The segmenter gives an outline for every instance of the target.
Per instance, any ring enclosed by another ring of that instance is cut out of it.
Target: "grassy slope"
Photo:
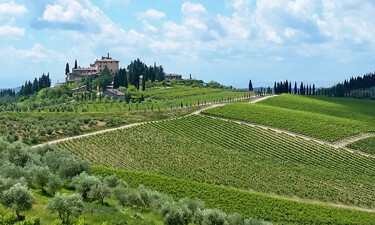
[[[375,159],[365,157],[342,150],[329,147],[283,134],[278,134],[274,132],[226,121],[199,116],[191,116],[170,121],[154,123],[119,131],[106,133],[61,143],[59,146],[70,151],[75,154],[89,159],[93,164],[115,168],[147,172],[179,178],[249,190],[303,198],[361,206],[365,206],[375,208],[375,185],[373,181],[375,174]]]
[[[108,225],[115,224],[149,225],[160,225],[164,224],[161,218],[157,215],[150,213],[144,212],[134,209],[127,208],[123,208],[119,206],[111,199],[104,201],[108,203],[103,206],[95,202],[89,203],[85,203],[85,207],[81,216],[77,217],[70,217],[73,222],[84,219],[85,224],[96,225],[102,225],[106,221]],[[59,219],[58,213],[56,212],[53,213],[45,208],[46,205],[51,198],[50,196],[41,195],[39,190],[32,190],[35,198],[35,202],[32,209],[28,211],[20,213],[28,218],[36,216],[40,217],[42,225],[52,224],[54,221]],[[7,214],[12,212],[8,209],[7,209],[0,205],[0,214]],[[63,190],[61,192],[67,193],[71,193],[71,191]]]
[[[322,97],[304,97],[284,94],[277,97],[268,99],[257,104],[229,104],[222,107],[211,109],[204,112],[205,113],[267,125],[295,132],[329,141],[335,141],[358,133],[370,131],[375,131],[374,117],[375,113],[374,107],[369,107],[369,104],[375,106],[374,102],[366,100],[350,99],[341,99]]]
[[[358,141],[348,145],[348,147],[365,152],[371,154],[375,154],[375,137],[370,137]]]
[[[366,212],[333,207],[295,201],[277,198],[261,194],[236,189],[232,189],[220,186],[205,184],[163,176],[151,174],[128,171],[124,171],[105,168],[95,168],[94,173],[101,175],[109,175],[115,173],[131,185],[135,187],[141,184],[154,189],[171,195],[176,199],[185,197],[200,198],[206,202],[207,207],[215,207],[223,210],[227,212],[238,212],[243,215],[255,218],[260,218],[282,224],[359,224],[363,225],[372,224],[375,219],[375,214]]]

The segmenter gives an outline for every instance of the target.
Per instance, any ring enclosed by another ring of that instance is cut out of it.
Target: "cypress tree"
[[[311,94],[315,95],[315,84],[313,84],[313,87],[312,91],[313,93]]]
[[[249,81],[249,91],[253,91],[253,87],[251,79]]]
[[[65,74],[66,75],[70,73],[69,63],[66,63]]]

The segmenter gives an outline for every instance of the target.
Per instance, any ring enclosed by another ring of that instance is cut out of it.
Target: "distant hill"
[[[4,90],[11,89],[15,91],[16,93],[20,92],[20,91],[22,88],[22,86],[18,86],[20,87],[10,88],[0,88],[0,90]]]

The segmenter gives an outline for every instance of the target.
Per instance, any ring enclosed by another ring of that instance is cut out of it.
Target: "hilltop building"
[[[98,77],[103,70],[107,67],[110,71],[112,73],[116,73],[119,69],[119,61],[111,58],[108,52],[107,58],[103,56],[101,59],[97,59],[92,65],[91,63],[89,67],[81,67],[73,68],[71,73],[68,73],[66,78],[67,82],[69,80],[79,81],[83,78],[92,78],[94,79]]]
[[[166,81],[170,81],[174,79],[181,80],[182,80],[182,75],[178,74],[173,74],[175,73],[171,74],[173,73],[169,74],[165,74],[165,79]]]

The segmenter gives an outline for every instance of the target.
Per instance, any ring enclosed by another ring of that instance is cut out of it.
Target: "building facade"
[[[170,81],[174,79],[181,80],[182,80],[182,75],[178,74],[165,74],[165,79],[166,81]]]
[[[101,59],[97,59],[93,64],[90,64],[90,67],[81,67],[73,68],[71,73],[68,73],[66,78],[67,82],[68,80],[72,80],[77,81],[82,80],[82,78],[92,78],[94,79],[98,77],[103,70],[107,67],[112,74],[116,73],[119,69],[119,61],[111,58],[108,53],[107,57],[102,57]]]

